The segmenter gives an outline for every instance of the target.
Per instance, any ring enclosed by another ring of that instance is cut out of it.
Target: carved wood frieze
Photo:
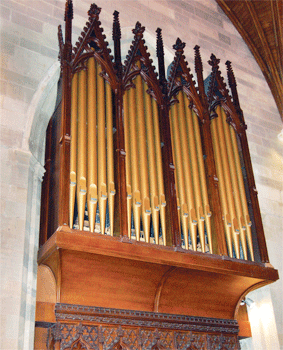
[[[195,349],[199,350],[216,349],[239,350],[238,337],[238,328],[236,320],[226,320],[178,315],[165,314],[150,312],[93,307],[63,304],[57,304],[55,310],[57,323],[49,328],[49,334],[47,342],[47,349],[74,350],[72,349],[127,350],[182,350]]]

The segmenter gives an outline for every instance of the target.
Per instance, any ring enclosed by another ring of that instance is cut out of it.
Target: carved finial
[[[158,59],[159,76],[159,80],[161,84],[163,87],[163,93],[165,93],[165,87],[166,83],[165,72],[164,53],[164,49],[162,35],[162,30],[159,28],[158,27],[156,31],[157,35],[157,42],[156,51]]]
[[[201,57],[200,52],[200,46],[196,45],[194,48],[195,52],[195,70],[197,71],[201,71],[202,73],[203,69],[203,66]]]
[[[67,21],[67,19],[71,19],[72,21],[73,17],[73,4],[72,0],[67,0],[65,6],[65,10],[64,21]]]
[[[121,32],[119,18],[119,13],[118,11],[114,11],[113,15],[114,15],[113,25],[113,29],[112,36],[114,43],[114,49],[115,63],[115,67],[117,71],[119,77],[121,77],[122,72],[121,53],[121,41],[120,43],[121,36]]]
[[[157,28],[156,32],[157,34],[157,44],[156,49],[157,57],[162,56],[164,57],[164,50],[163,43],[162,32],[161,28]]]
[[[92,3],[88,12],[89,17],[92,19],[98,19],[99,15],[101,11],[101,7],[100,9],[96,4]]]
[[[186,44],[183,42],[182,42],[180,38],[177,38],[176,42],[173,46],[173,49],[177,51],[183,51],[184,47],[185,49]]]
[[[236,87],[237,86],[236,81],[233,70],[231,64],[231,62],[230,61],[226,61],[227,71],[228,81],[230,88],[234,87],[234,86]]]
[[[63,55],[64,45],[64,43],[62,29],[61,25],[59,25],[58,28],[58,35],[59,51],[59,57],[58,57],[62,64]]]
[[[207,62],[214,68],[218,68],[218,66],[220,62],[220,60],[216,58],[217,57],[213,54],[211,54],[210,60]]]
[[[240,106],[237,89],[237,85],[234,73],[232,67],[231,63],[230,61],[226,61],[227,71],[228,82],[231,90],[233,99],[233,103],[235,107],[237,112],[242,119],[243,121],[243,113]]]
[[[136,35],[142,35],[145,29],[145,27],[143,27],[139,21],[138,21],[135,26],[135,28],[131,31]]]
[[[121,39],[121,32],[119,18],[119,12],[115,10],[113,14],[114,18],[113,23],[113,29],[112,36],[113,40],[117,39]]]

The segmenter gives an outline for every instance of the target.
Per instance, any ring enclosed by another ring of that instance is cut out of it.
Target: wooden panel
[[[246,292],[272,282],[278,278],[277,271],[262,264],[201,253],[182,250],[183,254],[170,247],[164,247],[138,242],[133,243],[123,242],[120,238],[83,232],[79,234],[62,230],[57,232],[42,248],[40,254],[40,261],[50,266],[56,275],[59,284],[57,301],[64,303],[147,311],[157,310],[160,312],[208,317],[214,317],[231,319],[235,317],[238,303]]]
[[[141,263],[123,259],[69,251],[63,251],[62,256],[62,274],[61,297],[61,302],[73,304],[91,305],[116,308],[153,311],[155,294],[159,282],[164,272],[169,268],[166,266],[158,266],[153,264]]]

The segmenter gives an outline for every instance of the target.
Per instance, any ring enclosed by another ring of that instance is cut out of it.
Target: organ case
[[[240,303],[249,291],[276,280],[279,274],[269,263],[245,131],[246,127],[237,94],[236,85],[231,63],[227,62],[228,79],[232,94],[228,90],[219,70],[219,61],[213,54],[209,62],[212,67],[209,83],[204,82],[199,46],[195,47],[196,86],[184,55],[185,44],[178,38],[174,46],[175,56],[166,79],[161,29],[157,29],[157,55],[159,72],[157,76],[143,38],[145,28],[138,22],[133,30],[134,38],[124,64],[121,59],[121,35],[118,12],[114,11],[113,34],[115,58],[111,54],[99,20],[100,10],[94,3],[88,12],[89,18],[74,48],[71,42],[73,7],[71,0],[67,0],[65,15],[65,43],[60,26],[59,33],[62,96],[47,129],[46,150],[46,172],[43,184],[39,260],[43,280],[55,280],[52,299],[44,297],[45,284],[38,285],[36,344],[40,344],[39,335],[40,329],[48,328],[47,349],[211,349],[217,347],[239,349],[238,336],[250,336],[249,327]]]

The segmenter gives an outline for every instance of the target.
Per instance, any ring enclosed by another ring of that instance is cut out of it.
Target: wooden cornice
[[[240,1],[216,0],[218,4],[234,25],[250,49],[260,67],[273,95],[282,119],[283,121],[283,105],[282,58],[283,47],[282,30],[282,2],[277,0],[259,1],[250,0]]]

